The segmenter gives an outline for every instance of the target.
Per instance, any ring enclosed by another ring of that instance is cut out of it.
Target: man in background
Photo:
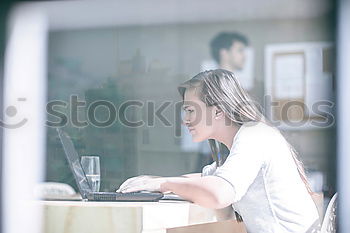
[[[249,44],[248,39],[243,35],[239,33],[235,32],[221,32],[212,39],[210,43],[210,50],[212,58],[214,59],[216,63],[213,68],[220,68],[228,70],[235,73],[242,71],[245,65],[246,59],[246,49]],[[197,170],[201,170],[204,166],[213,162],[209,145],[205,142],[200,143],[198,151],[199,153],[198,166]],[[229,154],[228,148],[222,144],[220,147],[220,153],[221,163],[223,163],[226,159]],[[206,70],[207,68],[202,69]]]
[[[222,32],[215,36],[210,43],[211,54],[213,58],[217,63],[220,68],[228,70],[232,72],[238,71],[242,70],[245,64],[246,58],[245,50],[249,43],[247,38],[243,35],[239,33],[235,32]]]

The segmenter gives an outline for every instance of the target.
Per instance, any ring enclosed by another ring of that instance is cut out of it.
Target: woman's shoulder
[[[285,140],[279,130],[262,122],[249,122],[242,125],[235,137],[234,142],[235,146],[239,144],[245,146],[252,147],[253,144],[255,148],[263,149],[264,148],[270,148],[285,147]]]
[[[241,135],[238,135],[237,142],[241,142],[241,144],[252,147],[250,146],[254,145],[256,151],[258,150],[262,153],[266,154],[266,159],[276,156],[282,157],[281,154],[290,154],[290,148],[288,143],[284,137],[278,129],[262,122],[256,123],[254,124],[249,122],[249,123],[244,125],[241,131]]]

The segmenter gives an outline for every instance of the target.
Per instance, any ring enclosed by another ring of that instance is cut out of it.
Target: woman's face
[[[194,142],[198,142],[206,140],[211,138],[214,133],[215,127],[215,122],[214,118],[215,114],[215,107],[207,107],[205,103],[199,99],[198,94],[198,88],[190,88],[185,91],[183,108],[184,110],[183,123],[188,129],[191,135]]]

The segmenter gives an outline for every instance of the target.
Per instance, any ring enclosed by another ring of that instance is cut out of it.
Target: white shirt
[[[300,176],[288,145],[286,141],[279,131],[262,123],[256,123],[253,122],[242,125],[234,138],[230,153],[225,162],[221,167],[217,168],[215,162],[203,168],[202,175],[214,175],[222,178],[232,185],[235,194],[232,200],[234,209],[241,215],[249,233],[261,232],[266,233],[274,232],[278,233],[289,232],[308,232],[312,225],[319,222],[318,211]]]

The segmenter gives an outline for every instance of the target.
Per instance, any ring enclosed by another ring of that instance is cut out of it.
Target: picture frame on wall
[[[269,44],[265,48],[265,80],[264,84],[265,100],[265,112],[269,119],[279,127],[285,129],[313,129],[320,125],[327,128],[333,126],[334,122],[331,118],[334,106],[334,86],[332,66],[331,61],[333,60],[334,48],[333,43],[329,42],[306,42],[302,43]]]

